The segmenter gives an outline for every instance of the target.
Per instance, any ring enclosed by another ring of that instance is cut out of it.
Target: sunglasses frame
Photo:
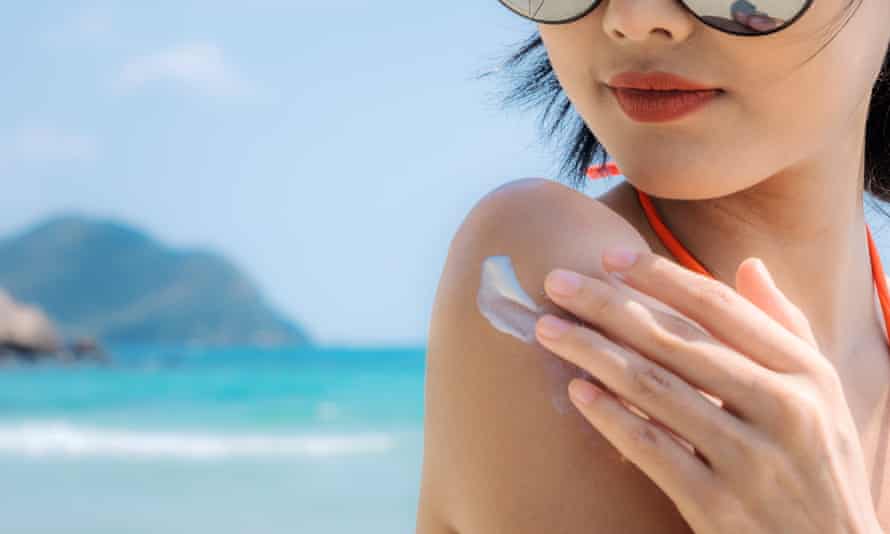
[[[767,35],[787,29],[789,27],[808,11],[814,0],[806,0],[804,5],[797,14],[782,26],[771,30],[760,33],[745,33],[737,32],[717,27],[701,18],[686,2],[686,0],[678,0],[685,10],[703,24],[708,27],[727,34],[736,35],[746,37],[758,37]],[[590,7],[585,10],[578,15],[571,18],[559,21],[540,21],[520,13],[508,4],[506,0],[498,0],[500,4],[517,15],[528,20],[541,24],[555,25],[571,23],[587,15],[602,3],[602,0],[593,0]]]

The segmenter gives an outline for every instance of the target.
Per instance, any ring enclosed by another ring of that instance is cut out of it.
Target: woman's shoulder
[[[491,256],[508,256],[519,284],[545,312],[555,313],[559,309],[545,297],[544,280],[549,272],[557,268],[570,269],[590,277],[606,278],[601,261],[602,251],[609,246],[621,245],[640,250],[652,250],[638,228],[639,224],[630,205],[628,189],[614,188],[597,199],[557,182],[540,178],[526,178],[509,182],[494,189],[478,200],[461,223],[451,240],[434,301],[433,313],[440,309],[461,309],[460,319],[470,316],[481,319],[475,298],[479,288],[484,260]]]
[[[453,237],[449,252],[473,250],[481,254],[496,253],[510,255],[515,266],[520,263],[527,265],[526,272],[542,267],[549,269],[560,267],[575,269],[587,275],[598,276],[603,275],[600,257],[603,248],[618,243],[649,250],[649,241],[641,232],[641,220],[635,208],[636,199],[631,197],[633,190],[625,181],[599,197],[593,197],[557,182],[541,178],[524,178],[501,185],[482,197],[469,212]]]
[[[542,281],[550,270],[561,266],[593,276],[603,275],[599,256],[603,247],[619,242],[640,247],[649,246],[631,222],[609,206],[617,198],[595,199],[555,182],[541,179],[522,179],[500,186],[478,201],[454,235],[437,289],[428,331],[424,418],[424,452],[420,502],[418,513],[419,534],[495,532],[640,532],[689,533],[688,528],[669,499],[576,411],[565,395],[569,378],[580,373],[536,343],[525,343],[492,327],[476,308],[482,261],[490,255],[510,255],[521,287],[547,310]]]

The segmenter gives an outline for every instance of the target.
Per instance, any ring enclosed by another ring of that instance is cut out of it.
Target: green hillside
[[[253,283],[226,259],[210,251],[173,249],[165,246],[139,230],[118,222],[77,215],[66,215],[53,218],[0,241],[0,284],[17,300],[37,305],[45,311],[65,336],[91,335],[106,343],[188,343],[214,345],[302,345],[310,342],[306,333],[270,307]]]

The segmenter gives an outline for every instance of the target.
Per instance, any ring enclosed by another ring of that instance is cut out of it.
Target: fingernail
[[[589,382],[582,380],[574,380],[569,386],[569,392],[571,397],[577,402],[584,405],[590,404],[597,397],[601,390]]]
[[[576,273],[562,269],[558,269],[551,272],[547,279],[547,285],[550,290],[558,294],[566,296],[572,296],[580,289],[581,283],[581,277]]]
[[[604,250],[603,257],[604,266],[608,269],[613,270],[626,270],[632,266],[636,261],[638,257],[638,252],[622,247],[609,247]]]
[[[542,336],[552,338],[558,338],[568,330],[571,325],[570,323],[552,315],[545,315],[537,322],[538,330]]]

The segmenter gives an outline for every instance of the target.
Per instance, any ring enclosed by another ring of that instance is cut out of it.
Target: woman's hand
[[[736,284],[741,294],[722,282],[696,273],[651,252],[604,257],[604,265],[630,287],[661,302],[705,328],[707,333],[680,317],[645,306],[600,280],[561,270],[551,271],[546,280],[546,294],[557,304],[588,324],[577,324],[546,315],[536,323],[537,340],[549,350],[590,373],[607,391],[577,377],[569,383],[569,394],[585,418],[670,497],[696,534],[756,533],[783,534],[877,534],[881,531],[872,502],[861,444],[836,371],[818,349],[807,318],[776,286],[760,260],[748,259],[739,267]],[[575,274],[576,284],[559,285],[559,273]],[[624,405],[627,401],[650,418],[641,417]],[[700,393],[698,389],[723,401],[721,406]],[[562,332],[545,327],[562,322]]]

